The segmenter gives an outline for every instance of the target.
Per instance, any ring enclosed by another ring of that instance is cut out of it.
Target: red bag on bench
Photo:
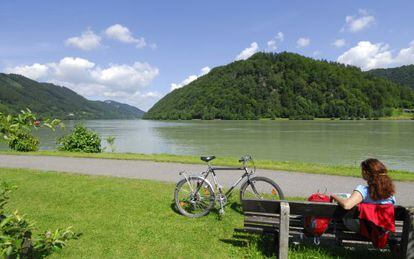
[[[311,237],[320,237],[326,230],[327,229],[331,219],[330,218],[322,217],[306,216],[304,219],[304,227],[305,231],[304,232],[306,236]],[[317,202],[330,202],[330,197],[324,194],[320,193],[313,193],[308,199],[308,201]]]

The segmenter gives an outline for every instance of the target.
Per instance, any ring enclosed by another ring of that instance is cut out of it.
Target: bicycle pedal
[[[224,209],[220,209],[219,212],[220,215],[224,215],[225,213]]]

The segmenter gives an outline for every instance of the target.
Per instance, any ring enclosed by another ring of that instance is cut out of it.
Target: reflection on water
[[[86,126],[98,132],[104,140],[108,136],[116,136],[115,146],[117,152],[192,154],[190,155],[213,154],[220,156],[239,156],[244,153],[248,153],[259,159],[268,159],[288,161],[298,161],[333,164],[343,164],[354,165],[368,157],[376,157],[385,161],[389,167],[414,171],[414,121],[186,121],[166,122],[139,120],[91,120],[83,122]],[[43,129],[35,133],[41,137],[42,149],[55,149],[55,138],[72,129],[76,122],[70,121],[65,123],[67,129],[54,132]],[[0,148],[6,148],[3,144]]]

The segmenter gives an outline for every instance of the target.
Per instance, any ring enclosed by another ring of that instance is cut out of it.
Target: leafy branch
[[[17,210],[11,213],[7,212],[4,208],[8,201],[10,192],[17,187],[15,187],[10,185],[3,181],[0,181],[0,258],[42,258],[52,253],[62,249],[66,245],[68,240],[76,239],[80,236],[73,231],[71,227],[62,230],[57,228],[54,232],[49,230],[40,235],[33,236],[34,224],[26,219],[25,215],[20,215]]]

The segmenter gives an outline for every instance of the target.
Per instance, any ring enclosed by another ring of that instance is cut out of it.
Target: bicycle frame
[[[251,180],[250,179],[250,176],[254,174],[253,170],[249,172],[246,166],[240,167],[212,167],[208,162],[208,170],[202,173],[204,180],[201,184],[200,186],[206,181],[208,182],[208,179],[207,179],[211,172],[212,175],[214,186],[218,189],[219,193],[223,195],[222,186],[219,181],[215,171],[230,171],[240,170],[244,171],[244,173],[229,189],[224,195],[227,197],[229,197],[237,185],[241,182],[247,177],[247,181]],[[200,187],[196,190],[196,192],[198,192]]]

